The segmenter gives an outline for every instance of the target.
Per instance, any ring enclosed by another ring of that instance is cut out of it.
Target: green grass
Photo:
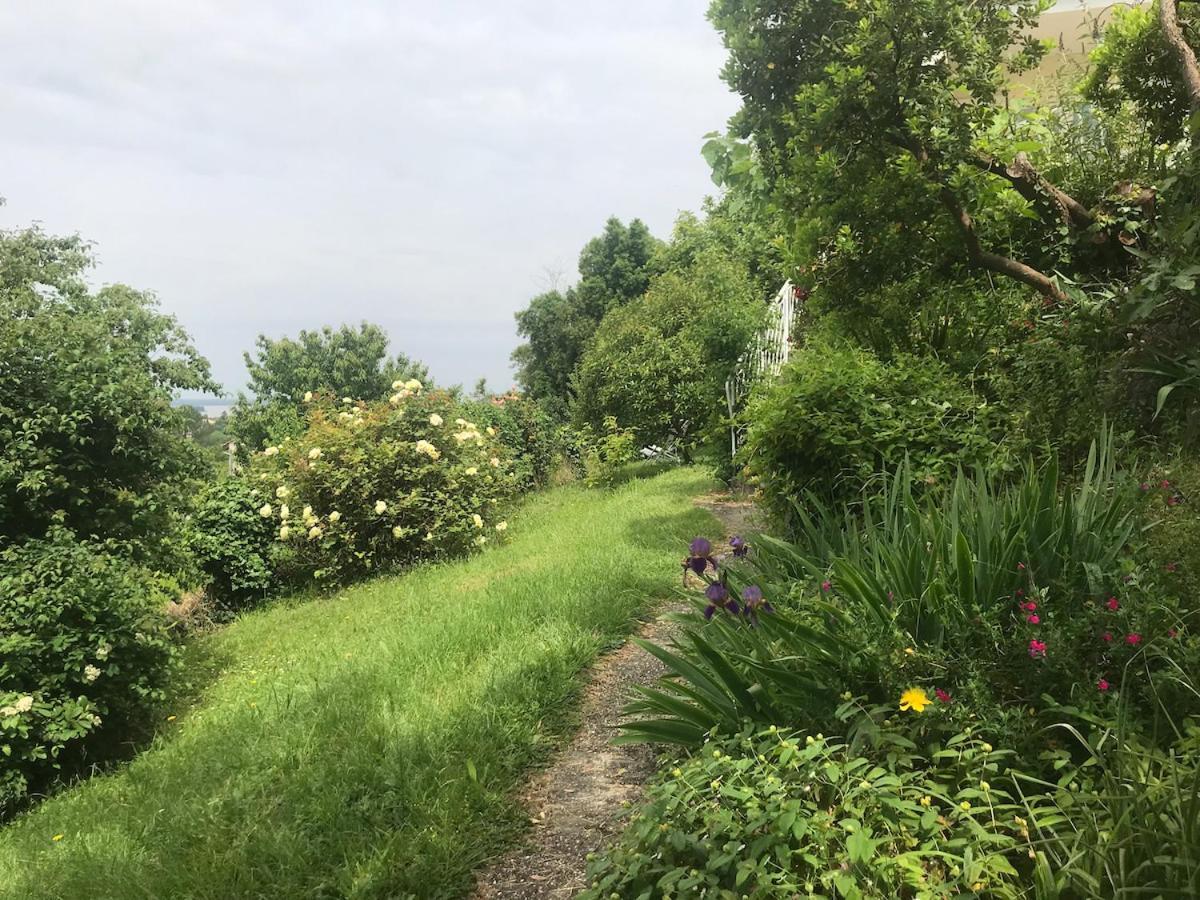
[[[270,607],[198,642],[191,652],[196,665],[214,669],[199,702],[164,727],[150,748],[120,770],[64,791],[0,831],[0,897],[26,898],[369,898],[461,896],[470,886],[470,870],[512,838],[523,820],[510,795],[528,766],[544,758],[570,721],[583,667],[631,628],[636,614],[675,585],[685,539],[714,527],[710,515],[692,507],[689,499],[712,486],[697,470],[683,469],[628,483],[609,493],[568,486],[534,497],[513,520],[509,543],[469,559],[370,582],[327,599]]]

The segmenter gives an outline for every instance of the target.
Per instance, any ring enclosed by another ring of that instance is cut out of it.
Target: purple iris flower
[[[747,541],[739,535],[731,537],[729,543],[735,558],[741,558],[746,556],[749,550],[749,545]]]
[[[718,607],[725,608],[729,600],[729,593],[725,585],[720,582],[714,582],[706,588],[705,595],[709,602],[704,611],[704,618],[710,620]]]
[[[709,566],[716,570],[716,564],[712,557],[712,547],[710,542],[702,537],[697,537],[689,544],[690,555],[684,560],[683,565],[685,572],[689,569],[698,575],[702,575]]]
[[[765,600],[761,588],[755,585],[749,585],[743,589],[742,594],[743,605],[748,614],[753,615],[760,611],[767,613],[773,613],[773,608],[770,603]]]

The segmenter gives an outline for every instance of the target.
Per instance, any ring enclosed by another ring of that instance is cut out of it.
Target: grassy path
[[[460,896],[470,888],[470,870],[510,837],[522,814],[509,799],[526,766],[545,755],[571,715],[581,672],[599,650],[625,633],[649,598],[666,594],[676,577],[681,541],[712,527],[710,515],[693,507],[690,500],[710,485],[696,470],[676,470],[604,493],[568,487],[534,498],[514,521],[510,543],[468,560],[365,584],[329,599],[252,614],[203,642],[197,651],[221,669],[196,711],[180,715],[150,749],[116,775],[91,780],[49,801],[0,832],[0,897],[105,900],[146,898],[368,898]]]

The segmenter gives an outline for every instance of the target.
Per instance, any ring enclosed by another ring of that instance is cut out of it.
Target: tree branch
[[[1158,17],[1165,40],[1176,56],[1187,89],[1190,107],[1193,115],[1200,115],[1200,67],[1195,52],[1186,40],[1179,21],[1177,0],[1159,0]]]
[[[1033,204],[1049,201],[1056,211],[1060,220],[1081,229],[1086,229],[1095,223],[1095,216],[1089,209],[1052,183],[1036,170],[1025,153],[1021,152],[1016,155],[1012,164],[1006,166],[994,158],[981,156],[973,158],[969,161],[983,170],[1006,180],[1027,200]]]

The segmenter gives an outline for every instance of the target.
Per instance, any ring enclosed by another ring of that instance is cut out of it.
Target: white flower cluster
[[[422,388],[421,382],[415,379],[410,379],[407,381],[402,381],[398,380],[392,383],[392,388],[395,393],[388,400],[395,406],[404,400],[420,392]]]
[[[0,716],[15,716],[31,711],[33,704],[33,697],[29,695],[25,695],[18,698],[14,704],[0,708]]]

